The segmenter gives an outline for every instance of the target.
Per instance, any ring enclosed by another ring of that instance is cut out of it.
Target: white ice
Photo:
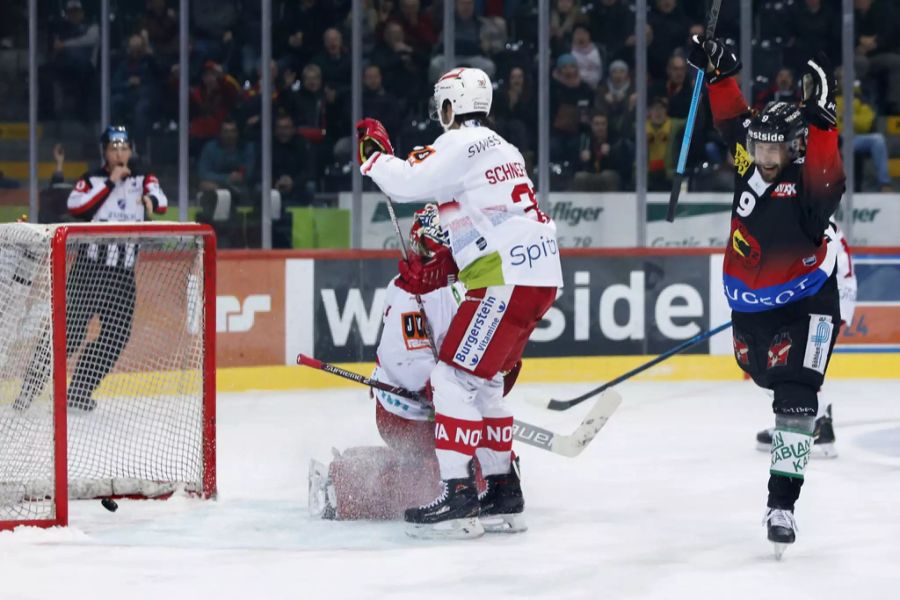
[[[576,459],[563,458],[526,446],[520,448],[530,531],[524,534],[487,537],[470,541],[417,541],[405,537],[401,523],[329,522],[312,519],[306,513],[306,479],[308,459],[328,460],[331,447],[379,443],[370,402],[363,391],[221,394],[218,402],[219,500],[120,501],[118,513],[108,513],[97,500],[73,502],[69,529],[21,529],[0,534],[0,599],[87,598],[268,598],[354,599],[375,598],[485,598],[718,598],[863,599],[900,597],[900,406],[897,381],[834,381],[827,384],[834,407],[839,459],[812,461],[797,509],[798,542],[776,563],[762,526],[769,455],[755,450],[755,432],[773,423],[768,398],[746,382],[636,383],[619,387],[625,402],[592,444]],[[573,426],[583,406],[563,414],[551,414],[520,401],[525,395],[571,397],[589,385],[522,386],[516,390],[519,417],[561,431]]]

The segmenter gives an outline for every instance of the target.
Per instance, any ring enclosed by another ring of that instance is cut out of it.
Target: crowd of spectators
[[[650,0],[646,33],[648,107],[646,124],[636,124],[635,17],[633,0],[552,0],[550,17],[551,63],[550,113],[553,189],[634,190],[635,131],[647,133],[650,190],[667,190],[691,99],[693,75],[684,58],[690,35],[704,30],[706,0]],[[117,19],[121,29],[112,65],[112,108],[114,119],[129,124],[138,143],[157,132],[171,131],[177,118],[178,69],[189,68],[191,153],[196,163],[194,189],[231,188],[239,199],[258,194],[260,121],[262,102],[260,91],[260,3],[243,0],[191,0],[190,65],[178,65],[178,24],[175,0],[148,0],[128,18]],[[344,0],[273,0],[272,61],[274,125],[273,184],[287,203],[310,204],[316,192],[346,189],[353,152],[351,125],[350,1]],[[399,153],[434,138],[441,130],[427,120],[427,103],[433,81],[446,69],[443,54],[443,5],[437,0],[368,0],[365,4],[363,43],[363,113],[384,121]],[[496,83],[493,116],[498,131],[519,147],[533,168],[537,149],[537,1],[445,0],[454,2],[456,63],[483,68]],[[754,42],[755,81],[750,101],[757,109],[773,99],[798,99],[799,73],[807,58],[821,52],[840,63],[840,12],[826,0],[754,2],[759,31]],[[80,100],[86,82],[96,78],[98,35],[96,14],[88,15],[80,0],[65,0],[50,29],[44,72],[44,116],[86,117],[91,103]],[[870,107],[873,114],[900,114],[900,18],[894,0],[856,0],[856,67],[861,83],[854,95],[854,106]],[[715,173],[728,167],[728,156],[708,117],[699,122],[689,162],[697,189],[722,189],[730,180]],[[881,149],[873,132],[875,117],[854,119],[859,153],[875,161],[880,185],[886,189]],[[718,32],[737,44],[737,3],[725,3]],[[124,13],[128,2],[120,0],[118,7]]]

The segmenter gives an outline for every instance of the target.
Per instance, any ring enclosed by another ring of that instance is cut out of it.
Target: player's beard
[[[777,163],[773,165],[767,165],[757,164],[758,170],[763,180],[767,183],[773,183],[778,177],[782,169],[781,165]]]

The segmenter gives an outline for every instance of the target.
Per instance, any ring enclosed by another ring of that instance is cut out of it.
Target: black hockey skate
[[[519,459],[517,458],[511,463],[509,474],[485,476],[486,490],[478,495],[480,506],[480,520],[486,533],[516,533],[526,531],[527,526],[522,516],[524,509],[524,500],[520,484]]]
[[[91,412],[96,408],[97,404],[95,400],[91,397],[91,392],[80,385],[76,382],[69,387],[67,394],[67,405],[69,409],[73,409],[84,412]]]
[[[830,404],[826,408],[825,413],[815,421],[815,428],[813,434],[814,440],[812,453],[812,457],[817,458],[836,458],[838,455],[834,447],[835,437],[832,416],[832,408]],[[757,449],[764,452],[769,452],[771,448],[772,439],[774,428],[768,428],[757,433]]]
[[[474,476],[442,481],[443,491],[435,500],[423,506],[410,508],[405,511],[404,518],[407,524],[407,535],[419,538],[448,538],[463,539],[480,537],[486,532],[479,519],[480,507]]]
[[[773,508],[768,508],[764,520],[764,524],[767,528],[767,537],[769,541],[773,543],[775,555],[776,559],[780,560],[787,546],[795,542],[796,523],[792,510]]]

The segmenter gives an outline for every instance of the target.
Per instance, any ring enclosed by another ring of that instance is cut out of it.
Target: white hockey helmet
[[[462,67],[453,69],[442,76],[434,86],[434,94],[429,106],[430,117],[434,120],[439,121],[445,130],[449,129],[456,115],[481,112],[488,114],[492,105],[493,90],[490,78],[483,70],[475,68]],[[444,122],[441,108],[445,101],[450,101],[452,110],[448,123]]]

